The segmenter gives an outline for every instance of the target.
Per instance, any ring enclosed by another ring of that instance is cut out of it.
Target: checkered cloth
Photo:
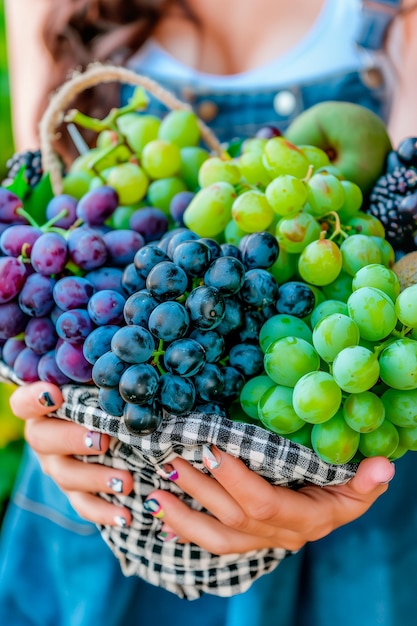
[[[155,585],[162,587],[185,599],[194,599],[205,593],[226,597],[243,592],[260,576],[272,570],[290,553],[283,549],[264,549],[247,553],[216,556],[193,544],[177,544],[173,542],[163,542],[157,538],[162,522],[143,511],[143,502],[154,489],[170,490],[196,510],[203,510],[201,506],[182,492],[175,483],[161,478],[155,470],[179,455],[201,471],[206,471],[202,461],[202,445],[208,442],[214,444],[224,451],[243,460],[249,468],[260,474],[272,484],[296,487],[309,482],[320,486],[344,483],[355,474],[356,465],[352,464],[337,466],[324,463],[310,450],[255,425],[235,422],[216,415],[208,416],[196,413],[181,416],[165,415],[160,428],[150,436],[138,437],[129,433],[120,419],[107,414],[99,408],[97,399],[98,391],[94,386],[67,385],[62,388],[65,401],[57,412],[58,417],[73,421],[89,429],[109,434],[113,438],[109,451],[103,455],[82,457],[87,462],[99,463],[130,471],[134,478],[134,490],[129,496],[101,494],[103,498],[126,507],[132,511],[133,521],[129,528],[100,526],[101,534],[118,559],[125,576],[136,575]],[[6,366],[0,363],[0,378],[20,383]]]

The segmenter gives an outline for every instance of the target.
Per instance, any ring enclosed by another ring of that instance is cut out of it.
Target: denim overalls
[[[272,574],[263,577],[245,594],[229,599],[207,596],[192,602],[184,601],[139,579],[123,577],[117,562],[94,525],[81,519],[52,480],[43,474],[34,454],[27,448],[12,501],[2,528],[0,548],[0,624],[6,626],[128,626],[155,624],[222,626],[415,626],[415,582],[417,564],[417,543],[414,538],[417,527],[417,502],[413,497],[417,490],[417,464],[412,453],[396,462],[397,472],[389,491],[362,518],[322,540],[309,545],[279,566]],[[277,97],[277,90],[254,93],[226,94],[197,92],[186,93],[175,85],[166,84],[181,97],[187,97],[198,113],[212,128],[220,140],[231,139],[231,128],[234,136],[251,136],[261,125],[274,124],[284,130],[290,121],[304,109],[322,100],[348,100],[362,104],[386,118],[388,102],[385,77],[376,67],[362,74],[352,72],[305,85],[289,86]],[[364,4],[358,43],[366,49],[379,50],[390,13],[377,7],[394,8],[399,2],[386,0]],[[165,112],[162,106],[153,101],[149,112],[157,114]],[[128,95],[127,88],[121,95],[124,100]]]

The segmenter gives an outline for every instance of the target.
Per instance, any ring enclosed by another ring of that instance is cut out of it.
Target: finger
[[[18,417],[22,419],[29,419],[46,415],[57,409],[63,402],[63,397],[60,389],[55,385],[41,381],[38,381],[31,384],[18,387],[13,393],[10,398],[10,405],[13,413]]]
[[[128,471],[120,470],[98,464],[86,463],[68,456],[43,455],[38,455],[43,471],[50,476],[60,486],[63,491],[73,491],[89,493],[97,493],[101,492],[106,493],[129,494],[133,488],[133,477]]]
[[[114,505],[100,497],[95,495],[78,492],[67,492],[66,494],[76,512],[83,518],[96,524],[101,525],[124,527],[130,526],[132,519],[131,513],[126,508]]]
[[[395,473],[395,468],[394,464],[384,457],[375,457],[365,459],[361,462],[355,475],[348,483],[353,492],[359,495],[368,495],[375,491],[378,492],[391,481]]]
[[[107,451],[109,447],[110,439],[108,435],[97,432],[93,432],[88,430],[84,427],[73,422],[50,417],[41,417],[27,420],[25,427],[25,437],[30,446],[38,453],[46,454],[67,455],[95,455]]]

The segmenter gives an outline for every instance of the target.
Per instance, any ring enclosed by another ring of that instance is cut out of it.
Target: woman
[[[49,23],[47,42],[54,61],[41,48],[35,20],[24,20],[29,32],[22,32],[23,22],[16,19],[29,8],[23,0],[13,0],[8,6],[16,143],[21,149],[37,147],[36,112],[45,107],[45,91],[61,81],[67,70],[92,58],[112,58],[151,75],[190,100],[216,133],[251,134],[261,125],[274,122],[284,128],[300,110],[321,100],[338,98],[358,101],[390,118],[390,131],[395,142],[416,132],[413,99],[415,82],[406,78],[412,74],[416,43],[412,36],[417,16],[411,12],[393,21],[389,42],[403,41],[395,99],[387,81],[394,75],[383,48],[388,20],[399,9],[398,2],[371,3],[363,9],[355,0],[232,2],[193,0],[187,3],[63,2],[53,8],[53,19],[47,19],[50,2],[43,0],[36,13],[38,24]],[[266,620],[284,624],[350,624],[352,600],[341,604],[350,587],[356,594],[366,581],[368,592],[361,597],[364,624],[408,624],[410,599],[406,593],[395,622],[387,613],[387,603],[378,603],[386,588],[367,578],[371,570],[365,568],[359,585],[352,584],[351,560],[339,546],[348,547],[351,554],[366,555],[360,566],[374,558],[373,541],[379,544],[384,534],[365,534],[369,541],[367,553],[357,537],[384,516],[388,495],[357,523],[307,548],[283,563],[276,572],[258,581],[248,593],[228,601],[210,597],[186,604],[140,581],[122,578],[113,559],[92,526],[75,514],[99,524],[129,523],[129,513],[94,496],[97,491],[131,490],[131,479],[127,473],[82,464],[71,456],[106,449],[109,439],[86,434],[81,427],[43,417],[61,402],[59,389],[39,382],[15,393],[11,403],[16,414],[27,419],[26,435],[43,468],[68,495],[68,501],[50,480],[42,475],[34,455],[29,455],[4,529],[3,565],[0,615],[6,623],[83,624],[92,619],[103,619],[108,626],[163,618],[161,610],[180,615],[181,623],[207,620],[212,624],[263,624]],[[179,486],[192,495],[202,492],[214,517],[197,515],[169,494],[159,493],[155,496],[165,509],[165,530],[214,551],[224,550],[224,537],[234,551],[245,551],[265,545],[279,545],[295,550],[360,516],[385,491],[394,469],[385,459],[368,459],[348,486],[329,489],[312,488],[297,494],[269,486],[235,460],[221,453],[219,467],[211,472],[217,480],[210,483],[180,459],[175,461]],[[39,592],[36,616],[26,601],[35,586],[30,574],[23,579],[24,595],[11,587],[25,562],[22,549],[28,534],[31,542],[29,567],[41,567],[33,552],[38,550],[45,576],[55,575],[48,602]],[[32,65],[19,53],[20,42],[32,39]],[[397,485],[392,489],[398,510],[409,513]],[[45,531],[53,541],[54,555],[41,544]],[[88,553],[81,569],[67,560]],[[405,475],[411,460],[396,463]],[[304,586],[304,610],[296,593]],[[313,588],[313,579],[326,582]],[[337,577],[331,567],[341,568]],[[243,482],[246,493],[238,491]],[[402,536],[409,541],[408,529]],[[65,583],[70,595],[62,591]],[[111,602],[102,599],[111,594]]]

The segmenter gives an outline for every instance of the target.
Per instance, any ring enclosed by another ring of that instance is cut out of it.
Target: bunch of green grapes
[[[401,291],[397,274],[378,262],[361,267],[352,277],[350,291],[346,291],[345,298],[326,298],[317,304],[308,318],[301,319],[293,315],[279,313],[269,318],[260,329],[259,341],[264,354],[264,374],[245,383],[240,396],[241,406],[248,415],[269,430],[311,448],[326,462],[339,464],[379,454],[395,460],[409,450],[417,451],[417,283]]]

